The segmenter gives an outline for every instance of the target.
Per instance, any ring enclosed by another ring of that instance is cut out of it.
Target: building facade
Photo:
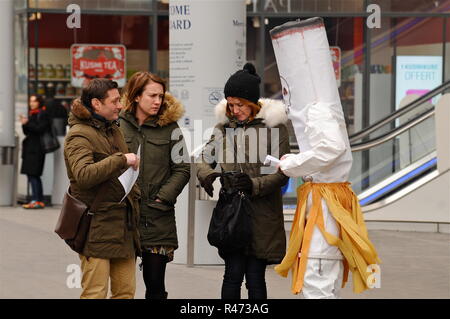
[[[274,27],[289,21],[317,16],[324,17],[329,43],[332,48],[339,88],[349,134],[357,132],[391,113],[399,107],[400,63],[410,57],[419,64],[425,64],[431,59],[437,59],[441,71],[431,74],[437,84],[450,80],[450,0],[246,0],[246,56],[248,61],[253,62],[262,78],[262,95],[274,98],[281,98],[281,86],[269,32]],[[171,27],[169,21],[171,6],[167,0],[18,0],[15,3],[15,58],[16,114],[26,113],[28,96],[32,93],[52,94],[68,106],[72,98],[80,93],[80,88],[74,88],[70,81],[71,47],[76,44],[122,45],[126,50],[125,76],[129,77],[138,70],[149,70],[169,80],[169,31]],[[69,28],[67,22],[74,10],[68,8],[72,3],[81,7],[79,28]],[[295,183],[289,187],[288,194],[295,198]],[[411,72],[410,77],[427,77],[422,72]]]

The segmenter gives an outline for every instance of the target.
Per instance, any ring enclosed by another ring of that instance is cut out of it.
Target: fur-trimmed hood
[[[85,121],[90,119],[93,118],[91,113],[82,103],[80,98],[78,98],[73,101],[71,108],[71,113],[69,117],[69,125],[72,125],[74,121],[76,121],[77,120],[72,117],[74,116],[79,120]]]
[[[287,124],[288,118],[285,109],[285,105],[281,100],[277,100],[265,98],[262,98],[258,101],[261,106],[260,110],[256,115],[255,119],[262,119],[267,127],[274,127],[280,124]],[[227,117],[226,112],[227,103],[226,99],[222,99],[215,107],[215,113],[216,119],[218,123],[223,125],[230,122],[230,118]]]
[[[166,91],[163,104],[161,107],[160,115],[157,118],[155,124],[162,127],[178,121],[182,117],[185,112],[184,106],[181,103],[181,102],[168,92]],[[120,113],[120,117],[125,120],[130,121],[132,117],[135,118],[130,112],[123,110]]]
[[[158,117],[156,124],[160,126],[165,126],[177,121],[183,116],[185,110],[182,104],[174,97],[170,93],[166,92],[163,103],[161,113]],[[71,114],[69,117],[69,125],[71,126],[76,123],[80,121],[87,121],[93,123],[96,121],[93,117],[91,113],[82,103],[80,98],[78,98],[73,101],[71,110]],[[126,116],[128,112],[122,110],[119,116],[127,120]]]

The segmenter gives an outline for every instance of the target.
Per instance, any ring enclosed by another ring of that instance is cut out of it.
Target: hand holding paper
[[[275,157],[271,156],[272,155],[267,155],[264,161],[264,165],[277,166],[280,164],[280,160]]]
[[[128,195],[135,183],[136,182],[139,175],[139,158],[140,150],[141,146],[139,146],[137,152],[136,157],[134,157],[134,161],[131,161],[134,163],[129,162],[127,156],[127,163],[131,164],[131,166],[120,176],[118,178],[124,189],[125,193],[124,197],[121,199],[121,203],[122,202],[124,198]]]

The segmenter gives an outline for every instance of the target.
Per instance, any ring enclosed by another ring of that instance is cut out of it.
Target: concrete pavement
[[[78,258],[53,231],[59,212],[58,208],[47,208],[43,210],[25,210],[21,208],[0,207],[0,298],[42,298],[46,299],[61,298],[78,298],[81,288],[68,288],[76,283],[76,277]],[[380,231],[368,231],[383,262],[381,266],[381,287],[356,295],[351,291],[351,280],[341,293],[342,297],[354,299],[391,298],[450,298],[450,235],[438,233]],[[167,268],[166,279],[166,286],[170,298],[181,299],[202,299],[219,298],[224,266],[199,266],[189,267],[185,265],[170,263]],[[277,275],[271,266],[267,269],[266,276],[269,298],[278,299],[301,298],[290,293],[290,280]],[[142,276],[137,267],[137,289],[136,298],[144,298],[145,288],[142,280]],[[243,287],[242,296],[247,298],[247,293]]]

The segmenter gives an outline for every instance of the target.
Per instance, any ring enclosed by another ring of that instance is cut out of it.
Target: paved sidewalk
[[[79,261],[77,255],[69,250],[53,231],[60,210],[53,208],[29,211],[19,208],[0,207],[0,298],[79,298],[80,288],[68,288],[67,283],[73,276],[73,272],[67,272],[67,268],[72,264],[78,265]],[[376,288],[358,295],[353,294],[351,290],[351,282],[342,291],[342,298],[450,298],[450,234],[383,231],[370,231],[370,236],[382,259],[381,288]],[[170,263],[167,268],[166,287],[170,298],[184,299],[219,298],[224,266],[201,266],[189,267],[179,264]],[[278,276],[270,266],[266,274],[269,298],[280,299],[300,298],[290,293],[290,280]],[[145,290],[141,274],[137,268],[137,289],[136,298],[143,298]],[[242,297],[247,297],[244,287]]]

